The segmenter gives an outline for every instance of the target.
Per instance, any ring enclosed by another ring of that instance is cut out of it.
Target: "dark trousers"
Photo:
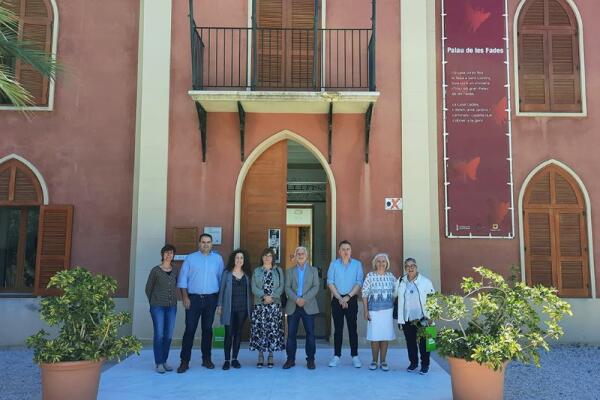
[[[316,349],[314,330],[314,323],[315,315],[311,315],[307,314],[303,307],[296,306],[294,313],[288,316],[288,336],[286,346],[287,360],[295,360],[297,345],[297,333],[300,321],[301,319],[306,333],[306,343],[305,345],[307,360],[314,360]]]
[[[225,326],[224,350],[225,360],[230,360],[232,354],[234,359],[237,359],[241,342],[241,334],[244,323],[247,318],[247,310],[242,311],[232,311],[231,315],[230,324]],[[233,354],[231,353],[233,347]]]
[[[430,363],[430,352],[426,352],[426,345],[425,338],[420,338],[417,351],[417,327],[413,323],[407,322],[402,324],[402,328],[406,341],[409,359],[411,365],[418,365],[418,352],[420,352],[421,360],[421,367],[429,368]]]
[[[153,338],[153,352],[154,350],[155,365],[166,363],[168,357],[176,319],[177,306],[154,306],[150,305],[150,311],[153,323],[153,329],[154,333]]]
[[[358,355],[357,315],[358,311],[357,297],[353,296],[348,303],[348,308],[344,309],[336,298],[333,298],[331,304],[331,308],[334,325],[334,355],[340,357],[341,355],[343,337],[344,317],[348,328],[351,356],[353,357]]]
[[[210,360],[211,356],[212,332],[212,325],[214,320],[215,312],[218,300],[218,293],[206,295],[200,295],[190,294],[190,308],[185,311],[185,329],[182,342],[182,347],[180,357],[182,361],[189,362],[191,358],[191,351],[193,346],[193,342],[198,323],[201,317],[201,351],[203,360]]]

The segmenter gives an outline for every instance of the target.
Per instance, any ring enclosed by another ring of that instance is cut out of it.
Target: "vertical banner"
[[[514,238],[514,229],[510,111],[510,90],[508,70],[507,12],[505,0],[442,0],[443,101],[444,169],[446,236],[450,238]]]

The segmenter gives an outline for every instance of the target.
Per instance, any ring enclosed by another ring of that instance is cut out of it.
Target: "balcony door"
[[[257,49],[256,72],[256,88],[260,90],[283,89],[308,90],[320,86],[319,75],[319,57],[316,58],[314,29],[315,13],[315,0],[256,0],[256,19],[257,29],[255,37]]]

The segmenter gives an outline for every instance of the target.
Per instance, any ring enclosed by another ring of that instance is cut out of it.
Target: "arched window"
[[[578,24],[572,9],[565,0],[527,0],[519,15],[518,26],[518,49],[519,111],[524,112],[538,112],[575,113],[582,112],[582,94],[580,78],[580,66]]]
[[[557,288],[561,297],[590,297],[590,286],[588,244],[584,197],[577,183],[566,171],[555,165],[550,165],[540,171],[532,178],[525,191],[523,203],[525,247],[525,262],[526,280],[529,285],[540,284]]]
[[[16,15],[19,21],[18,34],[18,39],[30,43],[35,48],[49,53],[52,51],[54,20],[53,10],[49,0],[0,0],[0,5],[7,9]],[[11,59],[6,59],[1,61],[14,71],[17,79],[20,84],[31,93],[33,100],[34,106],[49,106],[50,81],[44,77],[28,64],[19,60]],[[5,105],[11,105],[5,97],[0,96],[0,104]]]
[[[15,158],[0,164],[0,293],[34,293],[42,295],[50,294],[46,289],[49,278],[58,271],[69,267],[70,258],[73,206],[51,205],[43,205],[43,194],[41,186],[35,174],[24,164]]]

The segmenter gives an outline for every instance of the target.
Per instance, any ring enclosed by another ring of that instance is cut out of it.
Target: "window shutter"
[[[291,54],[291,76],[292,84],[297,87],[312,87],[313,62],[314,58],[314,32],[309,30],[314,29],[314,15],[315,11],[314,4],[314,0],[291,0],[291,28],[302,29],[298,31],[292,31]]]
[[[553,246],[552,241],[551,214],[549,212],[537,211],[525,211],[525,230],[528,240],[528,244],[526,250],[527,264],[529,267],[527,270],[527,280],[530,285],[535,285],[540,284],[548,287],[557,285],[553,278],[553,257],[552,250]]]
[[[555,166],[549,166],[537,174],[529,184],[524,197],[524,205],[525,267],[528,285],[540,284],[557,288],[559,296],[568,297],[590,297],[590,283],[587,225],[585,213],[585,201],[576,181],[563,170]]]
[[[520,106],[521,111],[533,112],[550,110],[549,94],[549,89],[546,83],[546,72],[547,58],[545,52],[547,35],[543,32],[522,33],[519,37],[520,47],[519,51],[520,95]]]
[[[37,178],[31,170],[25,165],[19,161],[12,159],[0,165],[0,206],[14,206],[39,205],[43,203],[42,189]]]
[[[50,53],[51,51],[52,37],[52,13],[46,0],[12,0],[11,7],[15,9],[19,8],[19,12],[14,12],[19,16],[20,22],[18,39],[29,43],[32,48]],[[49,81],[29,65],[19,60],[16,60],[15,67],[15,74],[17,79],[26,90],[30,91],[34,105],[43,106],[48,104],[48,99]]]
[[[283,31],[278,29],[283,27],[284,11],[284,5],[283,0],[257,0],[257,24],[258,28],[266,28],[263,30],[258,30],[256,36],[258,53],[257,68],[257,85],[263,87],[277,87],[283,85],[283,49],[284,45],[283,40]]]
[[[36,259],[36,268],[35,293],[40,296],[55,295],[59,291],[52,289],[50,290],[46,288],[51,277],[58,272],[70,268],[70,261],[72,237],[73,219],[73,205],[48,205],[40,207],[40,219],[38,233],[38,243]]]
[[[559,283],[559,294],[568,297],[588,297],[590,293],[587,261],[588,257],[586,246],[587,240],[583,241],[587,233],[584,231],[585,223],[583,212],[558,212],[556,216],[556,223],[558,226],[558,265],[560,270]]]
[[[579,73],[578,52],[577,36],[569,33],[550,33],[551,59],[550,70],[551,101],[552,99],[551,110],[558,112],[581,112]]]
[[[574,189],[568,181],[562,176],[558,173],[554,172],[554,183],[555,203],[558,205],[579,205],[580,201]]]
[[[177,254],[189,254],[198,250],[198,227],[174,227],[172,231],[172,244],[175,246]]]
[[[530,183],[530,187],[528,190],[528,195],[525,202],[526,204],[539,205],[551,205],[550,171],[544,173],[537,176],[535,180]]]
[[[9,199],[9,189],[11,174],[11,168],[6,168],[4,169],[0,169],[0,205],[4,202],[8,203]]]
[[[519,63],[519,82],[520,110],[524,112],[581,112],[581,93],[578,34],[576,21],[569,5],[562,0],[530,0],[526,4],[520,17],[519,24],[519,47],[518,51]]]

